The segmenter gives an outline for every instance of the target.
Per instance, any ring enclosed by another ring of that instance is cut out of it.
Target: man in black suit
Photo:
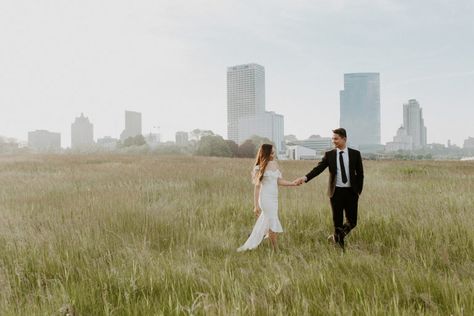
[[[328,240],[335,242],[344,250],[344,239],[348,234],[357,224],[358,198],[362,191],[364,175],[361,155],[359,151],[346,147],[347,135],[345,128],[338,128],[333,131],[332,141],[336,148],[326,152],[324,156],[317,166],[304,176],[294,181],[298,185],[308,182],[321,173],[327,168],[329,168],[329,177],[328,194],[331,203],[334,227],[334,234],[329,236]],[[344,211],[347,222],[343,223]]]

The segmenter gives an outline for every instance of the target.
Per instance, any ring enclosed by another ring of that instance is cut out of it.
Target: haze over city
[[[339,91],[343,89],[344,72],[380,72],[381,106],[381,143],[390,141],[403,121],[403,104],[414,98],[420,103],[428,131],[428,143],[446,143],[448,139],[459,145],[469,136],[474,136],[472,120],[474,116],[474,21],[474,5],[469,1],[318,1],[119,1],[15,1],[1,2],[0,7],[0,37],[3,43],[0,53],[0,135],[26,141],[28,130],[43,129],[61,133],[62,146],[70,146],[70,125],[82,111],[94,125],[94,137],[118,136],[124,128],[123,110],[139,111],[143,116],[143,133],[159,132],[164,140],[173,140],[176,131],[198,128],[211,130],[227,138],[226,93],[226,71],[229,66],[254,62],[265,66],[266,106],[285,116],[285,134],[294,134],[301,139],[313,134],[329,136],[332,128],[339,126]]]

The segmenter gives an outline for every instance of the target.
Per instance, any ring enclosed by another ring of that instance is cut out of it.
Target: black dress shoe
[[[335,235],[335,239],[336,243],[342,248],[343,251],[345,248],[344,240],[345,234],[342,232]]]

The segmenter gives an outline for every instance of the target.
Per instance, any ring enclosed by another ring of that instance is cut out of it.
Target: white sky
[[[124,109],[143,112],[143,133],[160,131],[165,140],[172,140],[177,130],[210,129],[226,138],[226,67],[255,61],[266,69],[266,108],[285,115],[285,134],[293,134],[302,139],[312,134],[328,135],[339,122],[339,92],[343,87],[343,74],[351,72],[380,72],[381,78],[382,143],[390,141],[402,123],[402,104],[413,97],[421,103],[428,132],[428,142],[446,143],[448,139],[459,145],[469,136],[474,136],[474,2],[467,0],[424,0],[418,1],[370,0],[211,0],[135,1],[113,0],[0,0],[0,135],[26,140],[28,131],[40,128],[62,133],[62,146],[70,146],[70,125],[82,111],[93,122],[95,139],[107,135],[118,137],[124,126]]]

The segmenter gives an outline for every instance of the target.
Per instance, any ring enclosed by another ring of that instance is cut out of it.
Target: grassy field
[[[240,253],[235,251],[246,239],[253,226],[251,171],[253,160],[187,157],[124,156],[18,156],[0,158],[0,315],[66,315],[68,309],[71,315],[250,315],[474,315],[474,162],[365,162],[366,182],[359,206],[359,225],[348,238],[346,254],[327,244],[326,237],[332,229],[329,201],[326,195],[327,172],[300,188],[280,188],[280,218],[285,231],[280,237],[280,252],[273,254],[267,240],[255,251]],[[309,171],[315,162],[280,162],[284,177],[290,180]]]

